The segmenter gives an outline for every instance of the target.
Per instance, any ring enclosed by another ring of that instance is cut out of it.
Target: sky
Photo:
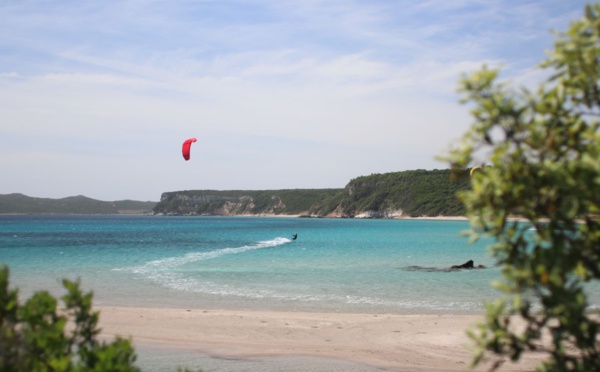
[[[437,159],[474,123],[467,106],[460,104],[457,84],[463,74],[473,72],[485,65],[502,69],[502,78],[516,85],[535,86],[543,74],[537,66],[553,46],[553,30],[565,31],[572,20],[581,18],[586,1],[573,0],[114,0],[92,1],[70,0],[0,0],[0,194],[21,193],[34,197],[55,198],[82,195],[105,201],[132,200],[159,201],[163,192],[185,190],[265,190],[305,188],[342,188],[353,178],[370,174],[419,169],[443,169],[449,166]],[[184,140],[195,137],[189,162],[184,160],[180,149]]]

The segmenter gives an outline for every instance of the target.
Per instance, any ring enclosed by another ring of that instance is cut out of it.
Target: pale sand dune
[[[414,315],[356,314],[244,311],[218,310],[102,307],[100,323],[104,336],[131,336],[136,344],[150,343],[155,347],[193,351],[219,357],[236,358],[283,356],[309,356],[357,362],[392,370],[447,371],[457,371],[468,370],[471,354],[468,348],[470,341],[464,331],[479,320],[480,316],[464,315]],[[506,371],[532,371],[537,362],[529,358],[518,365],[506,363],[501,370]]]

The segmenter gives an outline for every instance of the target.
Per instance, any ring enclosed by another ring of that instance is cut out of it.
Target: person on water
[[[296,240],[297,239],[297,235],[299,234],[295,234],[292,236],[292,240]]]

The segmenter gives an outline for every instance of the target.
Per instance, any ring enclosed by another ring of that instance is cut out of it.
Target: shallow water
[[[178,367],[187,368],[192,371],[196,371],[200,369],[204,372],[241,372],[245,371],[280,372],[376,372],[386,371],[384,369],[355,362],[325,358],[295,356],[273,357],[229,358],[212,357],[189,350],[170,350],[145,345],[136,347],[138,358],[136,365],[146,372],[176,371]]]
[[[494,268],[483,244],[469,245],[459,233],[469,228],[465,221],[315,219],[289,218],[114,216],[0,216],[0,262],[10,265],[12,282],[26,295],[40,289],[49,289],[60,294],[61,278],[80,279],[85,289],[94,289],[96,305],[229,308],[348,312],[413,313],[431,312],[460,313],[481,311],[483,300],[493,298],[496,292],[489,287],[489,282],[500,275],[498,269]],[[469,259],[491,268],[483,270],[447,271],[451,265],[463,263]],[[299,238],[294,241],[289,238],[296,232]]]

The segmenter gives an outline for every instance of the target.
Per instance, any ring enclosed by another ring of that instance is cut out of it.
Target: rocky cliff
[[[372,175],[359,177],[350,181],[344,189],[303,189],[248,191],[235,190],[231,191],[201,190],[167,192],[162,194],[161,200],[154,209],[154,213],[168,215],[295,215],[315,217],[360,218],[397,218],[407,216],[459,216],[464,214],[464,209],[456,196],[456,192],[470,187],[467,171],[456,179],[451,176],[450,170],[416,170]]]
[[[298,189],[296,190],[276,190],[246,191],[234,190],[230,191],[202,190],[167,192],[163,193],[160,201],[154,209],[154,214],[175,215],[313,215],[317,214],[322,201],[340,194],[341,189]]]

